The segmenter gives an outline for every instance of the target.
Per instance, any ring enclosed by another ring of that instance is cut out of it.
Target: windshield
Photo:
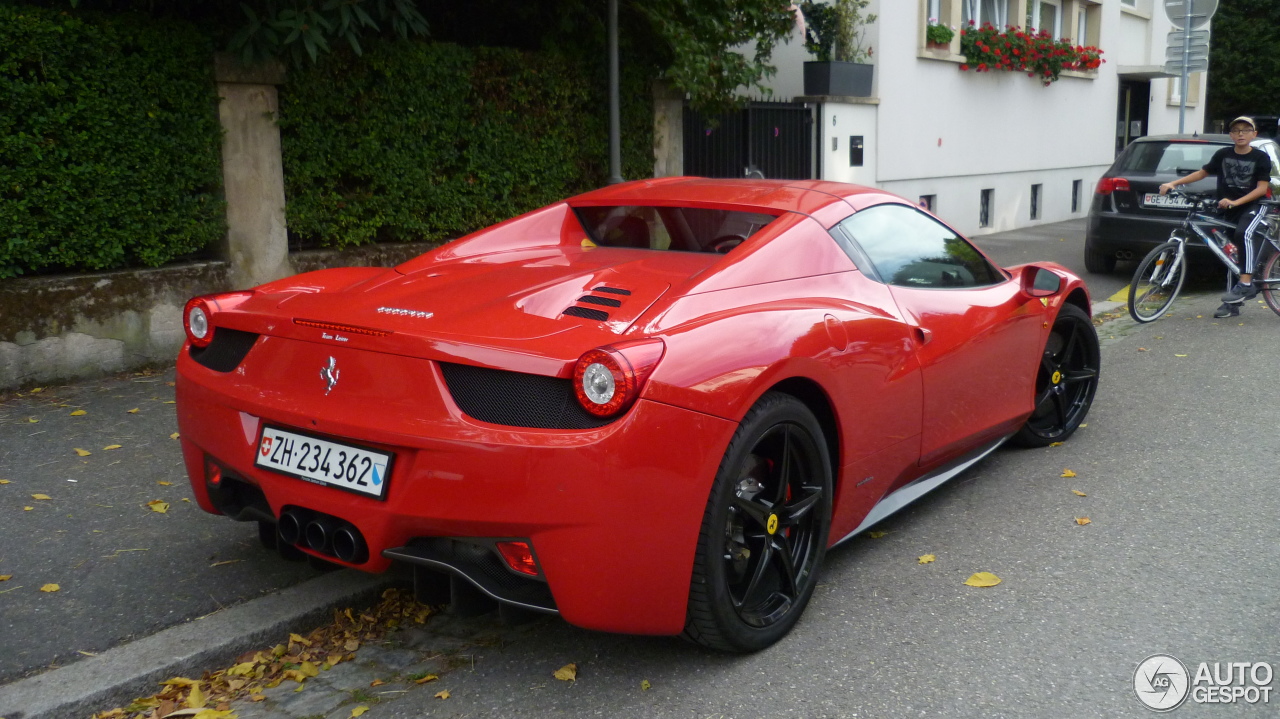
[[[726,253],[737,246],[775,219],[774,215],[756,212],[682,207],[624,206],[575,207],[579,220],[593,241],[600,246],[682,251]]]
[[[1134,142],[1121,158],[1117,168],[1118,174],[1151,174],[1186,175],[1202,168],[1210,159],[1214,153],[1226,145],[1204,142],[1172,142],[1150,141],[1151,142]]]

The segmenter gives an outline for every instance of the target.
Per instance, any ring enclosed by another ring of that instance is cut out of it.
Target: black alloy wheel
[[[1033,412],[1014,438],[1016,443],[1030,447],[1041,447],[1067,439],[1079,426],[1087,415],[1098,385],[1100,361],[1100,347],[1096,331],[1088,314],[1077,306],[1067,303],[1061,308],[1046,343],[1036,380]]]
[[[728,447],[715,479],[700,533],[692,579],[685,636],[702,645],[722,651],[749,652],[767,648],[786,634],[799,618],[813,592],[828,540],[832,502],[832,470],[824,435],[812,412],[795,397],[779,393],[768,393],[748,412]]]

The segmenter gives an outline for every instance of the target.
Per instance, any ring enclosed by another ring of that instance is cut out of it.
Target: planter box
[[[818,61],[804,62],[804,94],[811,96],[827,95],[840,96],[869,97],[871,94],[874,65],[869,64],[833,61],[824,62]]]

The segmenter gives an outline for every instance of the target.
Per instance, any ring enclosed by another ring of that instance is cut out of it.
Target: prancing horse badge
[[[328,364],[321,369],[320,376],[327,384],[325,395],[327,396],[336,385],[339,379],[339,371],[336,367],[336,359],[331,356],[328,359]]]

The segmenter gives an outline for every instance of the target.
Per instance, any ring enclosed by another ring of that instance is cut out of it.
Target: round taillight
[[[184,310],[184,327],[187,335],[192,344],[199,347],[208,346],[212,339],[213,330],[210,307],[204,298],[194,298],[188,302]]]
[[[588,412],[603,417],[615,414],[629,401],[634,380],[634,373],[628,361],[619,354],[601,349],[596,349],[588,352],[579,359],[575,367],[574,378],[575,392],[580,403]]]
[[[573,380],[575,394],[582,407],[592,414],[601,417],[610,417],[628,408],[638,396],[645,382],[663,355],[666,347],[661,340],[651,339],[593,349],[583,354],[575,364]]]

